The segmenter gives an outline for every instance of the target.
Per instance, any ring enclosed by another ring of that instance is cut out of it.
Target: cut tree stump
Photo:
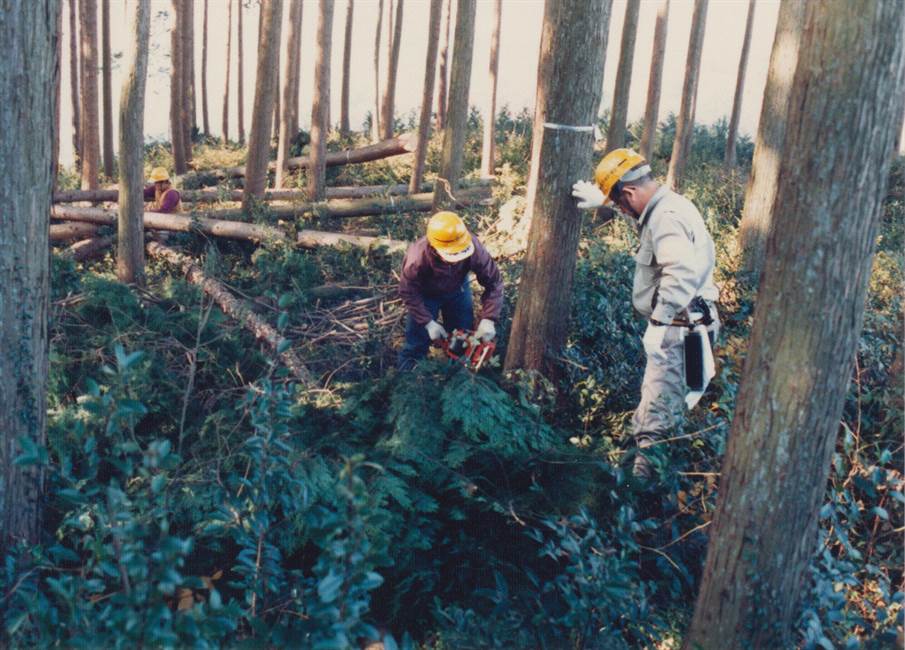
[[[366,249],[377,247],[386,247],[390,253],[405,252],[410,242],[369,236],[343,234],[311,230],[300,230],[297,235],[297,245],[303,248],[311,249],[323,246],[335,246],[343,244]]]
[[[258,338],[268,344],[277,354],[286,366],[299,381],[306,385],[313,385],[313,379],[311,374],[294,352],[288,346],[288,341],[274,328],[257,315],[242,301],[234,297],[228,289],[218,281],[206,275],[193,259],[161,243],[151,241],[145,246],[149,255],[166,260],[180,268],[189,282],[198,286],[215,301],[224,313],[237,321]]]
[[[49,238],[50,242],[66,242],[84,239],[92,237],[97,234],[98,226],[90,223],[76,222],[68,222],[59,224],[51,224],[49,227]]]

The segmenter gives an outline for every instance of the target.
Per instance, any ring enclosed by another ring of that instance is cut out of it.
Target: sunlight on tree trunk
[[[354,7],[354,0],[348,0],[344,37],[343,61],[342,76],[341,98],[340,121],[340,133],[343,138],[348,138],[350,133],[349,105],[350,93],[351,54],[352,42]]]
[[[82,189],[96,189],[98,185],[100,154],[98,106],[98,87],[97,6],[96,0],[80,0],[79,7],[80,11],[81,61],[80,69],[81,75],[81,129],[80,127],[82,159],[81,180]]]
[[[311,163],[308,169],[308,188],[311,199],[316,201],[325,198],[326,182],[326,139],[328,132],[328,108],[330,100],[330,70],[334,0],[319,0],[319,12],[317,30],[315,77],[316,84],[312,110],[310,155]]]

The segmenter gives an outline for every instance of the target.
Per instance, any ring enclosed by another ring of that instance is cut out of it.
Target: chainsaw
[[[495,350],[495,344],[493,340],[485,342],[474,336],[474,332],[456,329],[448,337],[439,339],[436,343],[445,353],[448,358],[466,367],[475,372],[479,371],[485,362],[491,358]]]

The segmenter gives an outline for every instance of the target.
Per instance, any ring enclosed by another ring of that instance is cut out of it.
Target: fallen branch
[[[377,247],[386,247],[390,253],[397,252],[404,252],[408,246],[410,242],[377,237],[357,235],[351,235],[336,233],[311,230],[300,230],[297,235],[297,245],[303,248],[311,249],[323,246],[335,246],[343,244],[366,249]]]
[[[94,224],[78,222],[69,222],[60,224],[51,224],[49,228],[49,238],[50,242],[65,242],[93,237],[97,233],[98,227]]]
[[[243,302],[234,297],[220,282],[205,275],[201,268],[189,257],[169,247],[157,242],[150,242],[145,246],[149,255],[163,259],[181,268],[188,281],[198,286],[217,303],[223,312],[239,322],[257,338],[264,341],[275,351],[295,377],[304,384],[309,385],[314,383],[310,373],[293,351],[289,347],[288,341],[256,314]]]

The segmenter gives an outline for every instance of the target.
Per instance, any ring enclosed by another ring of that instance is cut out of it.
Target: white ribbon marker
[[[545,129],[579,132],[589,132],[593,133],[595,128],[593,125],[585,126],[580,126],[566,125],[549,122],[545,122],[543,125]]]

